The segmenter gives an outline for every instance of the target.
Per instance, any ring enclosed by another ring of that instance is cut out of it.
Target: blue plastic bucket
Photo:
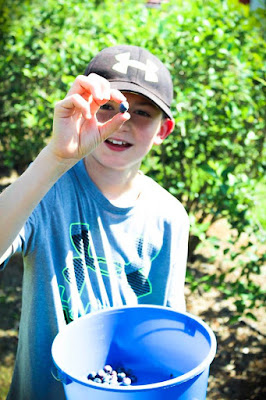
[[[166,307],[150,306],[114,308],[86,315],[69,324],[55,337],[52,347],[52,356],[58,375],[64,386],[65,393],[68,400],[82,400],[86,399],[99,400],[205,400],[206,396],[209,372],[209,367],[214,358],[216,351],[216,340],[213,332],[202,320],[188,313],[180,313]],[[132,370],[137,379],[137,383],[130,386],[114,386],[95,383],[86,379],[89,373],[103,368],[107,363],[116,368],[120,365]]]

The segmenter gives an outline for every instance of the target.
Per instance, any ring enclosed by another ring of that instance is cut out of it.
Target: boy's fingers
[[[126,101],[126,98],[119,90],[115,89],[109,89],[108,96],[108,100],[107,97],[103,98],[102,100],[96,99],[95,99],[92,94],[88,100],[90,104],[90,106],[91,114],[94,115],[98,112],[99,108],[110,100],[114,101],[120,104],[121,102]]]
[[[73,95],[68,96],[64,99],[56,104],[55,111],[58,116],[64,118],[64,117],[68,117],[72,114],[74,113],[75,109],[77,109],[82,113],[83,117],[87,119],[91,118],[91,112],[89,104],[83,97],[77,94],[73,94]]]
[[[111,89],[110,92],[110,100],[114,100],[115,102],[119,103],[123,102],[127,100],[123,93],[122,94],[119,90],[115,89]]]
[[[118,90],[110,88],[110,82],[101,76],[93,73],[87,76],[80,75],[76,78],[72,86],[65,97],[67,98],[76,94],[82,96],[85,100],[89,102],[91,112],[92,116],[96,114],[100,106],[104,104],[110,100],[120,103],[126,100],[125,96]]]
[[[91,94],[93,98],[96,102],[108,101],[111,98],[113,90],[110,87],[110,82],[106,79],[99,75],[93,73],[87,76],[80,75],[76,78],[70,89],[67,94],[66,97],[70,96],[74,94],[81,94],[87,101]],[[114,96],[119,98],[119,91],[115,90]],[[120,97],[124,95],[122,95],[122,93]],[[124,100],[119,100],[122,101]]]
[[[102,141],[106,140],[111,134],[119,129],[123,124],[124,123],[130,119],[130,114],[127,112],[123,113],[120,113],[116,114],[113,118],[104,123],[99,125],[99,129]]]
[[[74,94],[78,94],[82,95],[87,93],[92,95],[96,98],[100,100],[103,96],[104,94],[102,88],[102,80],[103,78],[95,74],[91,74],[88,76],[80,75],[76,77],[76,78],[70,89],[67,94],[67,97],[72,95]]]

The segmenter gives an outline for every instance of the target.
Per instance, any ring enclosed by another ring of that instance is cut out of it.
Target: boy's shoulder
[[[155,207],[160,209],[166,216],[168,215],[171,217],[176,216],[184,218],[186,220],[188,220],[188,215],[186,210],[182,203],[174,196],[154,180],[150,177],[144,175],[144,184],[145,192],[148,196],[148,200],[150,203],[151,207]]]

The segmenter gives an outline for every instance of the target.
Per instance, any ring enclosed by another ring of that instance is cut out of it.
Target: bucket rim
[[[58,332],[53,341],[51,349],[53,362],[62,377],[64,377],[69,382],[75,382],[84,386],[102,390],[106,390],[116,392],[141,391],[145,391],[153,389],[161,389],[182,384],[194,378],[204,372],[211,364],[216,354],[217,346],[217,342],[215,334],[205,321],[198,317],[188,312],[182,312],[165,306],[149,305],[136,305],[132,306],[112,307],[95,311],[80,317],[66,325]],[[175,314],[180,314],[193,320],[206,330],[209,336],[210,344],[210,349],[208,354],[202,362],[190,371],[177,377],[165,381],[142,385],[122,386],[110,386],[100,385],[96,383],[87,381],[74,377],[70,374],[62,370],[62,369],[55,360],[54,355],[56,343],[61,333],[71,325],[72,326],[80,322],[80,319],[89,319],[96,315],[108,313],[123,312],[127,309],[141,309],[152,309],[163,310]]]

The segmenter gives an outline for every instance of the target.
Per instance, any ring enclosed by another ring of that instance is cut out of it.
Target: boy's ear
[[[169,118],[166,118],[162,120],[161,127],[154,139],[154,144],[156,145],[160,145],[167,136],[173,131],[175,124],[173,120]]]

